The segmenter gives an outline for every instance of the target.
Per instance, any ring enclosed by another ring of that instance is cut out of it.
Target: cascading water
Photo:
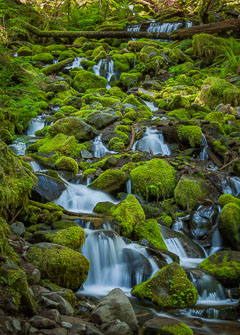
[[[83,68],[81,64],[81,61],[86,60],[88,59],[84,57],[76,57],[72,63],[67,65],[65,68],[65,69],[69,70],[75,68]]]
[[[145,104],[149,107],[152,112],[154,112],[158,111],[159,108],[154,105],[154,102],[148,101],[144,101]]]
[[[35,161],[32,161],[28,163],[32,166],[32,168],[33,172],[37,172],[42,171],[42,169],[40,165],[40,164]]]
[[[35,137],[35,132],[42,129],[44,127],[44,123],[47,115],[43,114],[37,117],[32,119],[30,122],[29,126],[26,133],[27,136]]]
[[[90,269],[88,277],[83,286],[83,293],[85,294],[101,296],[104,295],[114,288],[119,287],[127,293],[130,293],[131,288],[135,285],[150,278],[158,269],[158,267],[154,261],[149,257],[144,247],[142,247],[135,243],[128,244],[119,236],[114,231],[95,230],[85,229],[86,239],[82,252],[83,255],[90,260]]]
[[[101,59],[97,64],[93,66],[93,71],[95,75],[101,76],[107,79],[108,82],[107,89],[111,88],[110,82],[112,77],[117,75],[114,70],[114,61],[111,59]]]
[[[200,153],[200,160],[207,160],[208,158],[207,150],[208,148],[208,144],[206,138],[204,134],[202,134],[201,144],[203,147],[202,151]]]
[[[170,33],[174,31],[183,27],[183,23],[181,22],[170,22],[166,23],[152,22],[147,29],[147,32],[153,32],[162,33],[160,32],[166,33]]]
[[[151,152],[155,155],[159,154],[164,155],[168,155],[168,157],[171,153],[170,149],[166,143],[165,143],[163,135],[156,130],[155,129],[147,128],[143,137],[133,145],[133,149],[135,152],[135,150]]]
[[[126,186],[127,194],[131,194],[132,190],[132,186],[131,179],[130,177],[126,183]]]
[[[108,153],[116,153],[113,151],[109,151],[104,145],[102,141],[102,134],[101,134],[95,138],[93,144],[92,143],[93,151],[93,155],[95,158],[99,158],[103,157]]]
[[[129,25],[126,30],[130,32],[140,32],[141,28],[141,24],[135,24],[133,25]]]
[[[225,194],[231,194],[235,196],[238,196],[240,193],[240,177],[236,177],[237,176],[233,177],[229,177],[225,179],[222,180],[222,192]]]
[[[111,202],[115,204],[118,203],[112,196],[108,194],[101,191],[95,190],[90,188],[86,185],[70,183],[65,180],[63,181],[67,184],[67,188],[57,200],[53,201],[67,210],[76,213],[92,213],[94,208],[98,202],[102,202],[107,201]]]
[[[206,234],[207,235],[213,224],[214,215],[216,214],[216,209],[212,206],[204,206],[200,205],[194,213],[193,216],[190,229],[193,236],[197,239],[203,238]]]

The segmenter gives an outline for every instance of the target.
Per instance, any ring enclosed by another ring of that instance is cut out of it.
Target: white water
[[[115,287],[119,287],[128,294],[133,286],[146,280],[158,271],[158,267],[154,261],[149,256],[144,248],[135,243],[128,244],[119,236],[115,232],[109,231],[95,230],[85,229],[86,239],[82,252],[83,255],[90,260],[90,269],[88,277],[83,286],[83,293],[85,294],[102,296],[106,294]]]
[[[131,178],[129,179],[128,180],[126,183],[127,194],[131,194],[132,192],[132,187]]]
[[[67,65],[65,68],[66,69],[71,70],[69,69],[78,68],[83,68],[81,64],[81,61],[86,60],[88,59],[84,57],[76,57],[73,62],[73,63]]]
[[[201,144],[203,147],[202,151],[200,153],[200,160],[207,160],[208,158],[207,150],[208,148],[208,144],[206,138],[204,134],[202,134]]]
[[[149,128],[147,128],[143,137],[133,145],[133,149],[134,151],[138,150],[144,152],[144,151],[151,152],[151,150],[154,155],[159,154],[164,155],[168,155],[168,157],[171,153],[170,149],[167,144],[166,145],[164,139],[163,135],[156,130]]]
[[[235,196],[238,196],[240,193],[240,177],[229,177],[226,179],[222,180],[222,192],[225,194],[231,194]]]
[[[128,26],[126,30],[130,32],[140,32],[141,28],[141,24],[136,24]]]
[[[155,106],[153,102],[149,101],[145,101],[144,99],[144,103],[149,107],[152,112],[154,112],[158,111],[159,108]]]
[[[147,32],[153,32],[162,33],[160,32],[166,33],[170,33],[174,31],[183,27],[183,23],[179,22],[165,23],[152,22],[147,29]]]
[[[108,83],[106,88],[108,89],[111,88],[110,82],[112,77],[116,75],[115,71],[114,70],[114,61],[111,59],[101,59],[97,64],[93,66],[93,73],[99,76],[101,76],[107,79]]]
[[[95,138],[93,144],[93,155],[95,158],[99,158],[103,157],[108,153],[117,153],[113,151],[109,151],[104,145],[101,139],[102,138],[102,134],[101,134]]]
[[[9,145],[9,148],[17,155],[25,155],[26,150],[27,146],[27,144],[25,140],[20,138],[19,138],[15,140],[14,139],[14,144]]]
[[[35,118],[31,119],[29,126],[26,133],[27,136],[35,137],[35,132],[42,129],[44,127],[44,123],[47,115],[43,114],[41,115],[40,115]]]
[[[90,188],[86,185],[79,184],[75,184],[68,182],[64,180],[67,185],[67,189],[61,194],[60,198],[54,201],[56,203],[61,206],[65,209],[72,212],[79,213],[92,213],[94,208],[98,202],[103,202],[108,201],[117,204],[118,202],[110,195],[104,192],[96,190]]]
[[[41,166],[40,165],[40,164],[35,161],[30,161],[32,162],[27,162],[32,166],[33,172],[37,172],[42,170]]]

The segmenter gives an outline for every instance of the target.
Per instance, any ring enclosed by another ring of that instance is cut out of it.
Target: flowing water
[[[239,196],[240,192],[240,177],[236,177],[237,176],[233,177],[227,177],[227,178],[222,180],[222,192],[225,194],[231,194],[235,196]]]
[[[144,152],[144,151],[148,152],[152,152],[155,155],[159,154],[164,155],[168,155],[168,157],[171,153],[170,149],[166,143],[165,143],[163,135],[156,130],[155,129],[147,128],[143,137],[139,140],[134,143],[133,148],[134,151],[138,150]]]
[[[81,61],[86,60],[88,59],[84,57],[76,57],[73,62],[74,63],[69,64],[64,68],[68,70],[75,68],[83,68],[81,64]]]
[[[93,144],[92,143],[93,151],[93,156],[96,158],[100,158],[105,156],[106,154],[111,153],[113,154],[117,152],[111,151],[109,151],[104,145],[102,141],[102,134],[101,134],[95,138]]]
[[[35,137],[35,132],[42,129],[44,126],[45,121],[46,117],[46,114],[41,114],[35,118],[31,119],[29,126],[26,132],[27,137],[28,136]]]
[[[207,160],[208,158],[207,150],[208,148],[208,144],[206,138],[204,134],[202,134],[201,145],[203,148],[201,152],[200,153],[200,160]]]
[[[93,73],[96,75],[101,76],[107,79],[108,83],[106,87],[107,89],[111,88],[111,87],[110,83],[113,76],[116,80],[118,78],[117,74],[114,70],[114,61],[111,59],[101,59],[97,64],[93,66]]]

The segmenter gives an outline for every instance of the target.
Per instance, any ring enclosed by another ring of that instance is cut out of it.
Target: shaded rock
[[[47,318],[37,315],[33,317],[29,320],[29,321],[32,326],[38,328],[51,328],[55,327],[56,323],[56,322]]]
[[[25,227],[23,223],[21,222],[17,222],[17,221],[10,225],[11,232],[17,235],[21,236],[23,235],[25,231]]]
[[[91,153],[87,150],[84,149],[80,151],[81,155],[82,158],[85,159],[92,159],[93,157],[92,153]]]
[[[72,316],[73,316],[74,311],[73,308],[70,303],[61,296],[55,292],[50,292],[52,293],[47,293],[43,294],[43,296],[49,299],[58,303],[59,305],[60,310],[61,314]]]
[[[32,188],[32,198],[37,201],[45,202],[49,202],[54,200],[60,197],[62,193],[66,188],[66,187],[65,183],[61,180],[42,174],[37,173],[38,180],[38,184]]]
[[[101,299],[100,303],[97,305],[96,309],[92,312],[91,317],[94,322],[98,324],[103,324],[118,319],[123,322],[126,322],[133,331],[137,331],[137,320],[133,309],[131,304],[129,300],[126,296],[121,289],[117,288],[112,290],[108,295]]]
[[[87,119],[87,122],[95,127],[96,129],[100,129],[105,127],[110,124],[111,124],[120,118],[120,116],[115,114],[106,113],[100,112],[93,112],[95,113],[91,113]]]
[[[61,316],[58,310],[56,309],[50,309],[52,310],[48,310],[47,313],[49,319],[55,321],[53,322],[60,323],[61,321]]]
[[[116,334],[121,335],[132,335],[132,332],[127,323],[121,321],[117,319],[115,320],[101,325],[101,330],[103,330],[105,335],[112,335]]]
[[[143,327],[143,335],[178,335],[176,334],[192,335],[193,331],[185,324],[176,320],[168,318],[158,317],[157,317],[146,322]]]

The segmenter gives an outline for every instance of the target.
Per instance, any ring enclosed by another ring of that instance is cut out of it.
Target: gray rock
[[[14,318],[8,318],[5,322],[5,326],[8,331],[15,334],[21,334],[22,328],[21,330],[21,325],[20,321]]]
[[[80,151],[81,155],[82,158],[85,159],[92,159],[93,157],[93,155],[87,150],[84,149]]]
[[[33,199],[37,201],[48,202],[52,201],[60,197],[62,193],[66,188],[66,187],[65,183],[61,180],[43,174],[37,173],[36,172],[36,176],[38,177],[38,184],[32,188],[32,195]]]
[[[111,124],[120,118],[119,117],[119,116],[115,114],[105,113],[99,112],[95,112],[90,114],[87,120],[88,123],[92,125],[97,129],[100,129],[107,126],[107,125]]]
[[[68,331],[64,328],[56,328],[54,329],[41,329],[41,333],[39,334],[50,335],[67,335],[68,333]]]
[[[101,326],[101,330],[103,330],[105,335],[112,335],[116,334],[121,335],[131,335],[133,334],[131,330],[127,324],[117,319],[108,323],[104,324]]]
[[[152,334],[152,335],[157,334],[164,334],[173,335],[187,332],[186,327],[188,326],[183,323],[173,319],[165,317],[157,317],[152,319],[151,319],[144,324],[142,333],[143,335],[147,335]],[[174,326],[178,328],[178,331],[174,330]],[[190,330],[189,328],[189,332],[190,334]]]
[[[58,310],[56,309],[50,309],[52,310],[48,310],[47,313],[49,319],[52,320],[57,323],[61,323],[61,316]]]
[[[49,308],[56,309],[60,311],[61,311],[61,309],[60,304],[54,301],[43,296],[42,295],[40,302],[43,303],[44,307]]]
[[[131,304],[129,300],[122,290],[118,288],[113,289],[108,295],[101,299],[100,303],[97,306],[95,310],[91,313],[91,318],[95,323],[99,324],[103,324],[118,319],[123,322],[126,322],[130,328],[134,331],[136,331],[138,327],[137,324],[137,320],[133,309]]]
[[[44,297],[54,301],[60,305],[60,310],[61,314],[67,315],[69,316],[73,316],[74,312],[74,310],[70,303],[66,300],[60,295],[55,292],[50,292],[52,293],[47,293],[43,295]]]
[[[30,335],[39,333],[39,330],[38,329],[34,327],[30,327],[28,333]]]
[[[86,333],[84,334],[89,335],[102,335],[105,333],[102,333],[99,329],[92,325],[88,325],[86,331]]]
[[[72,324],[68,322],[61,322],[61,326],[66,329],[70,329],[69,330],[72,328]]]
[[[21,222],[17,222],[18,221],[14,222],[14,223],[10,225],[11,232],[19,236],[22,236],[23,235],[25,231],[25,227],[23,223]]]
[[[28,282],[31,284],[35,285],[39,283],[41,278],[41,274],[39,270],[37,268],[33,270],[30,276],[28,276]]]
[[[35,316],[33,316],[29,321],[32,326],[38,328],[52,328],[56,326],[56,322],[47,318],[37,315]]]

